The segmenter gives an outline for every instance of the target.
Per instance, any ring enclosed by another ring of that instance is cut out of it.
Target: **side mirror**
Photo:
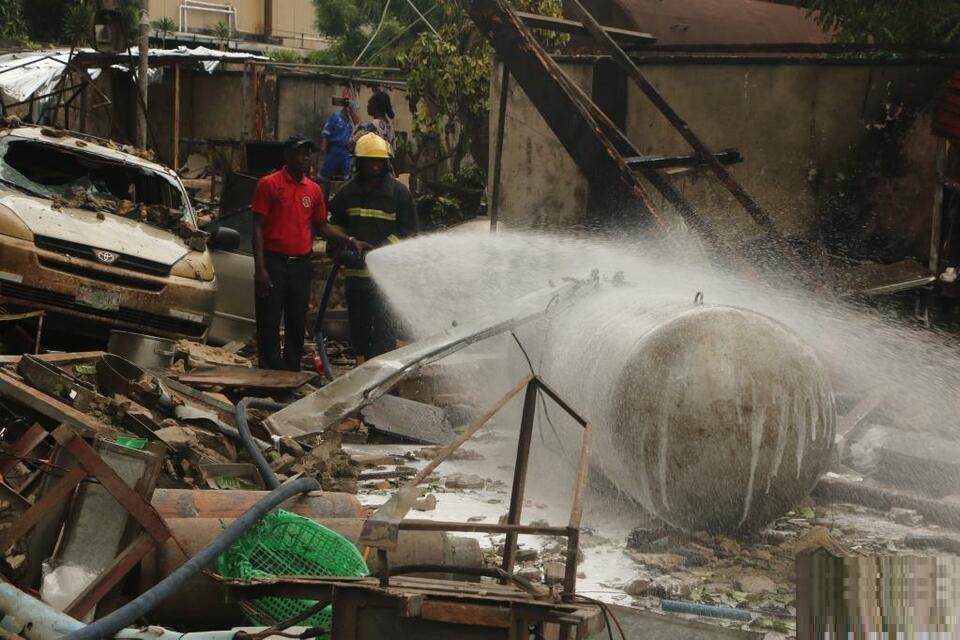
[[[227,227],[220,226],[210,235],[209,244],[211,248],[218,250],[230,252],[236,251],[239,247],[241,242],[241,237],[238,231]]]

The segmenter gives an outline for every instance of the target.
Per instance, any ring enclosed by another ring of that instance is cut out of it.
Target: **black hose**
[[[244,397],[236,406],[235,413],[236,421],[244,447],[252,459],[268,489],[274,490],[279,487],[280,483],[256,442],[250,430],[247,418],[247,409],[261,409],[277,411],[287,406],[283,404],[252,397]]]
[[[191,579],[210,565],[248,530],[266,515],[285,501],[295,496],[320,489],[319,483],[314,478],[299,478],[277,488],[263,498],[225,529],[223,533],[166,578],[124,606],[87,626],[65,636],[65,640],[99,640],[113,637],[118,632],[145,616],[170,595],[182,588]]]
[[[337,275],[345,260],[349,260],[354,255],[347,252],[337,252],[334,257],[332,268],[327,278],[321,299],[314,329],[314,335],[319,355],[327,376],[332,382],[334,375],[325,346],[322,326],[336,280]]]

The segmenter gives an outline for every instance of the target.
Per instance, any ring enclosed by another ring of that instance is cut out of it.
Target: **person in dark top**
[[[358,140],[355,147],[356,173],[336,194],[330,201],[331,222],[362,243],[378,248],[417,234],[418,225],[414,202],[408,189],[393,176],[390,167],[391,149],[389,144],[375,133],[368,133]],[[396,349],[396,328],[385,299],[364,264],[360,262],[344,269],[345,287],[353,348],[360,362]]]
[[[323,192],[318,184],[306,176],[315,147],[313,141],[295,134],[284,143],[285,167],[258,180],[252,206],[254,221],[253,240],[255,271],[257,343],[260,368],[300,371],[303,351],[306,315],[309,302],[312,270],[313,227],[329,240],[345,242],[361,252],[371,248],[328,224],[326,203]],[[285,333],[284,351],[281,358],[279,332],[281,317],[284,321]]]

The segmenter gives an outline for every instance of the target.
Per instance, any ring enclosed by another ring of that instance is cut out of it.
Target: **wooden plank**
[[[420,615],[424,620],[476,626],[502,628],[510,628],[511,612],[510,607],[505,607],[490,605],[483,605],[436,601],[428,600],[421,605]]]
[[[5,373],[0,372],[0,396],[4,396],[27,406],[59,423],[65,423],[77,428],[82,431],[83,435],[92,436],[106,431],[110,428],[103,423],[54,398],[39,391]]]
[[[60,353],[52,353],[36,355],[34,357],[43,361],[60,366],[92,360],[103,356],[105,352],[101,351],[92,351],[90,352]],[[0,357],[0,364],[15,364],[19,362],[22,357],[21,355],[4,355]]]
[[[34,424],[12,445],[5,459],[0,460],[0,477],[6,474],[13,468],[49,435],[46,429],[38,424]]]
[[[189,373],[170,375],[185,384],[197,384],[214,385],[228,387],[248,387],[262,389],[295,389],[309,382],[316,377],[316,373],[308,372],[280,371],[242,367],[221,366],[194,370]]]
[[[151,552],[155,549],[156,544],[149,534],[143,532],[121,553],[114,560],[84,591],[80,593],[68,607],[66,613],[75,618],[80,619],[96,606],[118,583]]]
[[[11,527],[0,537],[0,546],[6,549],[15,541],[20,539],[28,533],[44,516],[48,511],[74,491],[87,474],[83,468],[79,466],[73,469],[56,484],[51,490],[40,498],[35,504],[13,523]]]

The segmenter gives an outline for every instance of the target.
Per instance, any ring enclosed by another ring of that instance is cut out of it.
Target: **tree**
[[[164,16],[164,17],[154,22],[152,26],[162,42],[162,47],[166,49],[166,40],[167,36],[177,31],[177,24],[168,16]]]
[[[334,38],[333,47],[325,54],[330,63],[352,64],[362,52],[361,63],[371,65],[400,66],[406,76],[408,99],[414,111],[413,143],[410,149],[416,164],[427,157],[430,167],[449,162],[449,168],[456,179],[462,173],[464,161],[477,135],[487,124],[492,51],[467,14],[466,3],[470,0],[435,0],[422,8],[430,24],[426,26],[408,2],[399,0],[315,0],[318,30]],[[514,3],[519,9],[551,16],[562,16],[562,0],[518,0]],[[568,41],[564,35],[540,33],[540,41],[551,50],[560,47]]]
[[[960,43],[960,2],[953,0],[800,0],[799,4],[807,10],[825,30],[835,33],[838,40],[856,43],[894,44],[924,46]]]
[[[82,44],[92,40],[92,18],[95,0],[23,0],[23,14],[30,38],[35,41],[71,44]],[[124,27],[131,42],[136,42],[137,31],[139,20],[139,0],[121,0],[121,9]],[[61,19],[50,19],[54,16],[61,16]]]
[[[25,22],[23,18],[21,0],[0,0],[0,43],[4,46],[10,46],[22,44],[27,40],[27,31]]]

